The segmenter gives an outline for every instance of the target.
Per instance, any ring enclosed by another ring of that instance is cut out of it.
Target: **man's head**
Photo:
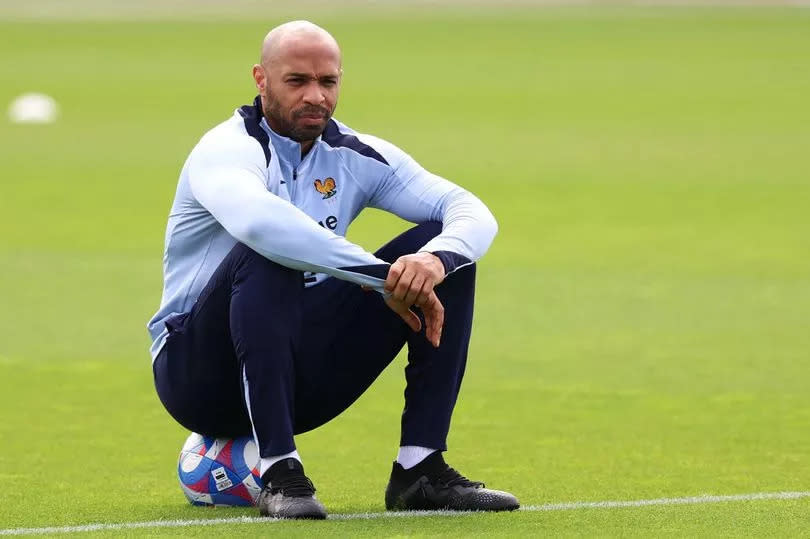
[[[335,39],[325,30],[308,21],[293,21],[278,26],[269,32],[263,42],[260,64],[253,66],[253,76],[262,99],[263,111],[270,127],[278,133],[304,143],[311,142],[322,133],[337,104],[341,75],[341,52]]]

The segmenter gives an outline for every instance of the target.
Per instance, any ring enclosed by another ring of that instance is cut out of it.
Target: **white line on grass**
[[[689,497],[622,501],[571,502],[524,506],[519,510],[532,512],[657,506],[718,503],[740,501],[775,500],[786,500],[810,497],[810,491],[786,492],[756,493],[733,495],[705,495]],[[213,526],[222,524],[271,523],[281,522],[281,520],[247,516],[241,517],[185,520],[162,520],[106,524],[100,523],[74,526],[0,529],[0,535],[21,535],[73,533],[151,528],[167,528],[197,526]],[[335,514],[328,516],[329,520],[353,520],[420,517],[429,516],[463,516],[477,514],[473,512],[438,511],[386,512]]]

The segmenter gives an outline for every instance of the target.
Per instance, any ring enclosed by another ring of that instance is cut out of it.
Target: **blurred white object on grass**
[[[51,97],[47,95],[38,93],[26,93],[15,98],[11,103],[8,110],[9,118],[12,123],[43,124],[53,123],[56,119],[58,114],[58,106],[55,100]]]

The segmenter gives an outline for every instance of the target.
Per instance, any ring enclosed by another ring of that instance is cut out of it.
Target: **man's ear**
[[[253,66],[252,72],[255,83],[257,88],[260,92],[264,93],[267,79],[264,69],[261,65],[257,64]]]

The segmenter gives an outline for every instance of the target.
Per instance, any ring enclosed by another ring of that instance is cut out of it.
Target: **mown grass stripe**
[[[702,504],[729,502],[769,500],[786,500],[810,497],[810,490],[796,492],[769,492],[732,495],[704,495],[687,497],[621,501],[567,502],[524,506],[519,510],[526,512],[574,510],[583,509],[601,509],[677,505]],[[247,516],[241,517],[206,519],[178,520],[163,520],[107,524],[99,523],[72,526],[4,529],[0,531],[0,535],[25,535],[58,534],[150,528],[166,528],[200,526],[213,526],[222,524],[277,523],[283,520]],[[425,517],[434,516],[464,516],[477,514],[472,512],[440,511],[379,512],[336,514],[330,515],[328,520],[352,520]]]

